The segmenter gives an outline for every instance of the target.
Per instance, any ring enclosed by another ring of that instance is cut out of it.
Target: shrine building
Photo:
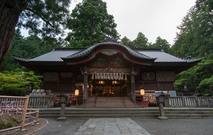
[[[174,85],[175,79],[175,74],[185,70],[197,64],[202,59],[188,60],[178,58],[159,49],[132,49],[120,43],[109,41],[111,42],[102,42],[94,45],[88,48],[68,48],[56,49],[50,52],[37,57],[30,59],[19,58],[15,57],[15,58],[20,64],[37,73],[43,75],[41,86],[41,89],[49,90],[53,93],[73,93],[76,88],[80,89],[80,93],[82,94],[82,102],[86,103],[90,96],[95,96],[103,97],[107,96],[116,97],[129,97],[134,104],[136,101],[137,92],[142,86],[145,90],[145,92],[156,91],[175,91]]]

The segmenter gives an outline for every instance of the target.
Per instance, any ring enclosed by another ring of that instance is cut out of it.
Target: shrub
[[[19,125],[21,121],[21,118],[22,116],[15,114],[2,114],[0,117],[0,130],[8,128],[14,127]]]
[[[29,83],[33,83],[34,84],[34,88],[39,88],[40,82],[40,77],[36,75],[32,72],[23,72],[5,71],[1,73],[0,74],[0,94],[3,95],[19,96],[23,96],[28,89],[28,85]]]

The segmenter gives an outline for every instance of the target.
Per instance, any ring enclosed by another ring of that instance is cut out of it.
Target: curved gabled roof
[[[104,42],[96,44],[88,48],[66,48],[56,49],[52,51],[47,53],[31,59],[27,59],[14,57],[14,59],[23,64],[26,66],[34,65],[32,66],[36,68],[36,66],[45,65],[66,65],[64,66],[70,65],[74,65],[83,64],[89,62],[97,56],[97,54],[101,53],[105,55],[112,56],[115,54],[118,54],[125,59],[131,63],[141,65],[148,65],[154,67],[165,67],[165,66],[174,68],[175,65],[179,70],[181,66],[182,67],[188,68],[193,66],[194,65],[198,62],[202,60],[202,59],[191,60],[187,60],[176,57],[163,51],[159,49],[132,49],[126,46],[119,43],[109,41],[105,42]]]
[[[62,57],[62,59],[75,59],[83,57],[89,55],[97,48],[102,47],[106,47],[107,49],[117,47],[121,48],[125,50],[131,55],[135,57],[141,59],[154,60],[157,58],[153,58],[143,54],[139,53],[138,52],[131,49],[119,43],[113,42],[101,42],[103,43],[99,43],[92,46],[84,50],[80,51],[76,53],[66,57]],[[109,45],[113,45],[114,46],[109,46]]]

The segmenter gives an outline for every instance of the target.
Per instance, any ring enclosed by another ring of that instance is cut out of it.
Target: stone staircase
[[[154,107],[134,108],[74,108],[66,107],[65,112],[65,116],[68,117],[90,118],[94,117],[97,118],[117,117],[127,117],[131,118],[135,117],[144,118],[157,118],[159,115],[159,109],[158,107]],[[172,108],[166,107],[164,108],[165,116],[170,119],[185,118],[213,118],[213,108]],[[40,111],[39,117],[59,117],[61,108],[41,108]]]
[[[130,97],[89,97],[87,102],[84,107],[87,108],[133,108],[138,107],[134,105],[130,99]]]
[[[90,118],[94,117],[97,118],[118,117],[127,117],[131,118],[135,117],[144,118],[157,118],[159,115],[159,107],[144,107],[136,105],[134,105],[130,99],[130,97],[89,97],[87,103],[88,104],[78,106],[77,108],[76,106],[70,107],[66,107],[65,112],[65,116],[68,117]],[[213,108],[201,108],[184,107],[180,108],[164,107],[164,112],[166,117],[174,119],[179,118],[213,118]],[[40,112],[39,116],[42,117],[59,117],[61,108],[60,107],[58,108],[40,108]]]
[[[94,96],[92,97],[88,97],[87,103],[86,103],[84,107],[87,108],[94,108],[95,107],[96,97]]]
[[[129,97],[89,97],[87,103],[87,104],[76,107],[77,106],[70,107],[66,107],[65,111],[65,115],[66,117],[93,118],[91,117],[97,118],[118,117],[126,117],[133,118],[131,117],[148,118],[156,118],[160,115],[158,107],[143,107],[136,105],[133,104]],[[200,108],[184,107],[180,108],[164,107],[164,110],[165,116],[171,119],[184,118],[213,118],[213,108]],[[59,117],[61,108],[59,107],[57,108],[40,108],[40,112],[39,116],[42,117]]]
[[[123,100],[124,100],[124,104],[125,108],[131,108],[140,107],[142,106],[138,106],[134,104],[133,103],[130,99],[130,97],[124,97]]]
[[[97,108],[122,108],[126,107],[124,105],[123,98],[121,97],[97,97],[96,103],[95,106]]]

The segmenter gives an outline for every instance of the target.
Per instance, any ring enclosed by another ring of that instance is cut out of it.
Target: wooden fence
[[[14,129],[20,128],[20,130],[23,130],[24,128],[24,126],[26,126],[32,123],[32,122],[28,123],[24,123],[26,122],[26,118],[34,118],[33,122],[37,122],[36,123],[38,122],[39,113],[39,109],[38,109],[33,112],[31,108],[29,111],[30,112],[26,112],[28,111],[27,109],[29,100],[29,96],[4,96],[0,95],[0,108],[3,113],[12,114],[17,114],[22,115],[20,126],[9,128],[2,130],[0,130],[0,132],[2,132]],[[35,114],[35,117],[32,117],[33,114]]]
[[[30,95],[28,107],[39,108],[44,108],[42,107],[47,108],[55,106],[54,105],[54,97],[52,96],[33,96],[31,97]]]
[[[8,96],[0,96],[0,109],[5,113],[10,113],[21,114],[23,118],[22,117],[22,122],[26,121],[25,120],[26,115],[27,111],[27,107],[36,108],[40,108],[44,107],[45,108],[54,107],[54,97],[52,96],[34,97],[25,96],[27,97]],[[178,96],[176,97],[167,97],[165,100],[165,106],[170,107],[213,107],[213,97],[205,97],[187,96]]]
[[[166,98],[165,102],[165,106],[172,107],[213,107],[213,97],[204,97],[188,96],[179,96],[175,97],[172,97]]]

